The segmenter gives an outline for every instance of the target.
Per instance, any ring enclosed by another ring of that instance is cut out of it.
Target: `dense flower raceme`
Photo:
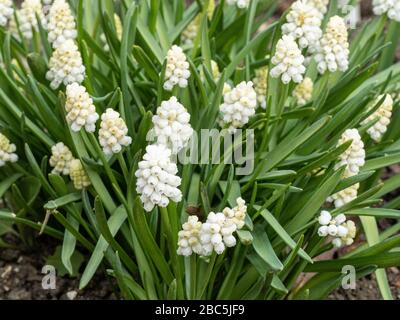
[[[221,126],[228,129],[230,133],[235,133],[236,129],[241,128],[248,123],[250,118],[254,115],[257,105],[257,96],[253,86],[253,82],[242,82],[231,90],[224,94],[224,103],[220,106],[221,120]]]
[[[181,178],[177,176],[178,170],[177,165],[171,161],[171,150],[163,145],[158,145],[154,144],[148,146],[142,160],[138,165],[138,169],[135,174],[137,178],[136,190],[141,197],[145,210],[151,212],[155,206],[168,207],[169,201],[180,202],[182,199],[182,193],[178,188],[181,183]]]
[[[201,223],[196,216],[190,216],[187,221],[182,227],[182,231],[179,232],[178,247],[177,254],[185,256],[189,256],[193,253],[203,256],[208,256],[215,252],[218,254],[222,254],[226,248],[232,247],[236,245],[236,239],[234,235],[235,232],[242,229],[245,225],[244,221],[247,213],[247,208],[243,199],[239,198],[237,200],[237,206],[233,208],[226,208],[221,212],[218,213],[210,212],[205,223]]]
[[[91,183],[89,178],[86,173],[84,168],[80,160],[76,159],[75,159],[71,161],[70,166],[70,177],[74,185],[75,189],[80,190],[86,188],[91,185]]]
[[[68,85],[74,83],[82,83],[85,77],[85,68],[82,61],[82,58],[77,46],[71,38],[65,41],[54,51],[49,63],[49,70],[46,75],[46,77],[51,83],[50,85],[52,89],[57,89],[61,84]]]
[[[43,27],[46,27],[47,22],[43,12],[42,4],[40,0],[24,0],[21,5],[21,9],[17,11],[18,20],[19,22],[20,30],[24,37],[28,39],[32,39],[33,35],[33,30],[38,31],[38,24],[36,16],[37,15]]]
[[[376,104],[385,97],[384,101],[377,111],[376,111],[361,123],[363,125],[375,120],[377,120],[377,122],[367,130],[368,133],[373,140],[377,142],[381,141],[382,137],[386,132],[391,119],[393,107],[393,101],[392,97],[388,94],[379,96],[376,100]]]
[[[396,0],[373,0],[373,10],[374,14],[379,15],[387,14],[388,17],[393,20],[400,22],[400,1]]]
[[[308,4],[311,6],[312,6],[318,10],[321,14],[325,14],[327,11],[329,3],[329,0],[306,0],[307,4]]]
[[[342,178],[348,178],[358,174],[361,168],[365,163],[365,155],[364,144],[359,133],[357,129],[347,129],[343,134],[341,138],[338,143],[339,146],[351,140],[353,142],[350,146],[340,157],[340,161],[336,164],[335,169],[338,169],[344,166],[345,170]],[[350,202],[356,198],[358,193],[359,184],[355,184],[328,197],[327,202],[333,202],[336,208],[342,207],[345,204]]]
[[[360,169],[365,163],[365,155],[364,144],[359,133],[357,129],[347,129],[343,134],[341,138],[338,143],[338,147],[339,146],[351,140],[352,140],[352,144],[350,146],[340,157],[340,161],[336,164],[335,168],[338,169],[345,165],[345,175],[349,176],[353,176],[359,173]]]
[[[121,19],[117,14],[114,14],[114,20],[116,35],[118,40],[121,41],[122,39],[123,31],[123,27]],[[104,45],[103,49],[107,52],[111,51],[110,50],[110,48],[107,42],[106,36],[103,32],[100,37],[101,37],[101,41],[102,41]]]
[[[345,215],[341,214],[333,218],[328,211],[322,211],[319,218],[319,223],[321,226],[318,230],[319,236],[324,237],[330,236],[333,237],[332,244],[336,247],[340,247],[344,245],[351,245],[354,241],[356,234],[356,227],[353,221],[347,219]]]
[[[182,88],[187,88],[189,76],[190,78],[189,64],[185,55],[181,47],[177,46],[178,45],[173,45],[167,54],[167,65],[166,65],[164,89],[168,91],[172,91],[173,87],[177,85]]]
[[[260,106],[264,109],[266,108],[266,101],[267,85],[268,79],[267,81],[268,75],[268,67],[266,66],[261,68],[260,68],[255,71],[255,78],[253,79],[254,87],[255,91],[257,95],[257,100]]]
[[[103,151],[106,155],[110,155],[118,153],[123,149],[121,148],[128,146],[132,143],[132,138],[126,134],[128,134],[128,129],[124,120],[120,116],[118,112],[110,108],[108,108],[105,113],[101,117],[101,121],[99,133],[99,142],[103,149]]]
[[[286,17],[288,23],[282,24],[282,34],[289,35],[298,40],[300,48],[304,49],[308,47],[315,48],[319,40],[322,36],[321,26],[323,15],[316,8],[309,4],[304,0],[298,0],[291,5],[291,9]]]
[[[327,201],[333,203],[336,208],[339,208],[357,198],[358,194],[358,190],[360,186],[359,183],[358,183],[349,187],[334,194],[329,197],[328,197]]]
[[[250,3],[251,0],[226,0],[226,3],[229,5],[235,5],[240,9],[245,9],[249,7]]]
[[[184,256],[189,256],[195,253],[201,255],[203,251],[203,247],[200,241],[200,237],[203,223],[199,221],[198,216],[189,216],[187,222],[182,225],[182,230],[178,234],[178,245],[177,254]]]
[[[66,102],[65,107],[67,114],[66,118],[68,123],[73,131],[76,132],[80,131],[83,127],[88,132],[94,132],[96,128],[96,123],[100,116],[96,113],[96,109],[93,103],[92,99],[87,92],[85,87],[82,86],[77,83],[72,84],[67,86],[66,91]]]
[[[282,83],[287,84],[291,81],[296,83],[300,83],[303,79],[303,75],[306,69],[304,65],[304,57],[301,52],[297,44],[292,36],[288,35],[284,35],[278,42],[276,46],[276,51],[271,61],[275,66],[270,70],[270,74],[272,78],[276,78],[281,77]]]
[[[67,39],[74,39],[77,37],[77,33],[75,20],[70,8],[69,4],[64,0],[55,0],[50,9],[48,17],[48,38],[50,43],[52,43],[53,47],[56,48],[63,44]]]
[[[12,0],[0,0],[0,26],[1,26],[5,27],[8,21],[13,15],[14,10],[13,9],[13,5]]]
[[[315,56],[318,70],[323,75],[328,69],[331,73],[339,70],[343,72],[347,70],[349,66],[349,48],[347,27],[344,19],[338,16],[332,16],[329,21],[324,35],[321,40],[318,48],[318,52]]]
[[[177,98],[173,96],[167,101],[163,101],[157,110],[156,115],[153,116],[152,120],[154,127],[150,133],[156,138],[158,144],[162,144],[171,149],[172,153],[176,154],[181,150],[186,147],[193,134],[193,130],[190,124],[190,115],[183,105],[178,102]]]
[[[71,163],[74,159],[73,155],[69,148],[63,143],[59,142],[51,148],[52,154],[52,155],[49,161],[50,164],[53,168],[52,173],[55,174],[69,175],[70,173],[70,169]]]
[[[14,152],[16,152],[16,148],[15,144],[10,143],[9,139],[4,135],[0,132],[0,167],[4,166],[7,162],[13,162],[11,163],[18,161],[18,155]]]
[[[294,92],[293,90],[293,95],[298,105],[302,106],[306,104],[311,100],[313,93],[313,82],[309,77],[305,77],[303,81],[295,87]]]

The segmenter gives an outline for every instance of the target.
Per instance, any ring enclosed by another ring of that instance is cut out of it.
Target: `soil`
[[[42,280],[44,276],[41,272],[42,268],[45,264],[46,258],[54,253],[56,244],[46,239],[39,243],[39,249],[26,251],[11,249],[0,249],[0,300],[111,300],[116,299],[113,289],[113,284],[103,273],[97,273],[87,288],[83,291],[79,291],[79,278],[57,277],[54,290],[46,290],[42,288]],[[16,244],[16,238],[7,235],[5,240],[9,243]]]

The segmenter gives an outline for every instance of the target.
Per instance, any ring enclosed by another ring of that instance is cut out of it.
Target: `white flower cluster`
[[[178,170],[176,164],[171,161],[171,152],[165,145],[147,145],[145,156],[144,154],[143,159],[138,165],[138,169],[135,174],[137,178],[137,193],[141,195],[141,199],[144,205],[144,209],[149,212],[151,212],[155,206],[168,207],[169,201],[180,202],[182,199],[182,193],[178,188],[181,183],[181,178],[177,176]]]
[[[240,9],[245,9],[249,7],[250,3],[251,0],[226,0],[226,3],[229,5],[235,5]]]
[[[50,165],[54,168],[52,171],[53,174],[57,174],[68,175],[70,174],[70,169],[71,163],[74,159],[73,155],[69,148],[63,143],[59,142],[51,148],[52,154],[52,155],[49,161]]]
[[[360,169],[365,163],[365,155],[364,144],[359,133],[357,129],[347,129],[343,134],[341,138],[338,143],[338,147],[339,146],[351,140],[353,142],[350,146],[340,157],[340,161],[336,164],[335,168],[336,170],[344,166],[345,170],[342,178],[348,178],[356,175],[359,173]],[[345,204],[350,202],[356,198],[358,193],[359,185],[358,183],[331,196],[326,200],[329,202],[333,202],[336,208],[342,207]]]
[[[93,101],[87,92],[85,87],[82,86],[77,83],[73,83],[68,85],[66,89],[66,102],[65,107],[67,114],[66,118],[68,123],[71,127],[74,132],[78,132],[84,127],[87,132],[94,132],[96,128],[96,123],[99,118],[99,116],[96,112],[95,106],[93,105]]]
[[[333,203],[337,209],[357,198],[358,192],[360,186],[358,182],[357,184],[355,184],[328,197],[327,201]]]
[[[64,0],[55,0],[50,9],[48,17],[48,39],[50,43],[52,43],[53,47],[56,48],[63,44],[66,40],[70,39],[74,40],[77,36],[76,24],[72,13],[69,4]]]
[[[236,207],[232,209],[230,208],[226,208],[221,212],[218,213],[210,212],[205,223],[199,222],[197,217],[191,216],[188,218],[188,222],[184,224],[182,228],[183,230],[179,232],[178,248],[177,253],[184,256],[190,256],[193,252],[202,256],[210,256],[214,251],[218,254],[222,254],[226,248],[234,247],[236,244],[236,240],[234,233],[244,227],[244,221],[246,216],[247,208],[243,199],[238,198]]]
[[[68,39],[61,44],[53,53],[49,63],[49,70],[46,75],[47,80],[51,81],[50,85],[52,89],[56,89],[62,84],[66,85],[74,83],[82,83],[84,79],[85,75],[85,68],[82,61],[82,58],[77,46],[72,39]]]
[[[344,19],[338,16],[332,16],[329,21],[324,35],[321,40],[318,48],[318,52],[315,56],[318,70],[322,75],[328,70],[331,72],[335,72],[339,70],[343,72],[347,70],[349,66],[349,48],[347,27]]]
[[[114,14],[114,21],[117,38],[120,42],[122,39],[123,31],[123,27],[121,19],[117,14]],[[110,50],[110,48],[107,42],[106,36],[103,32],[100,37],[104,45],[103,47],[104,51],[109,52]]]
[[[315,8],[322,14],[328,13],[327,12],[329,2],[329,0],[306,0],[307,3]]]
[[[185,55],[182,49],[178,45],[173,45],[167,54],[167,65],[166,65],[164,89],[168,91],[172,91],[173,87],[177,85],[182,88],[187,88],[189,76],[190,78],[189,64]]]
[[[200,238],[202,226],[202,222],[200,222],[197,216],[189,216],[187,222],[182,225],[182,230],[178,234],[178,245],[177,254],[183,256],[189,256],[193,254],[193,252],[201,256],[203,248],[200,241]]]
[[[359,133],[357,129],[347,129],[339,140],[338,145],[339,146],[351,140],[352,140],[352,143],[348,149],[340,156],[340,160],[338,164],[336,164],[335,169],[338,169],[344,166],[346,167],[345,172],[346,177],[353,176],[358,174],[361,168],[365,163],[365,155],[364,144]]]
[[[228,129],[231,133],[235,133],[236,129],[241,128],[248,123],[250,118],[255,114],[257,103],[257,96],[253,86],[253,82],[247,82],[243,81],[237,86],[231,90],[224,94],[224,103],[220,106],[221,120],[221,126],[228,127]]]
[[[294,92],[293,90],[293,95],[298,105],[303,106],[308,103],[311,99],[313,94],[313,82],[309,77],[305,77],[303,81],[295,87]]]
[[[8,21],[13,15],[14,11],[13,6],[13,4],[11,0],[0,0],[0,26],[6,26]]]
[[[103,151],[106,155],[110,155],[118,153],[123,149],[121,148],[128,146],[132,143],[132,138],[126,134],[128,134],[128,129],[124,121],[120,116],[118,112],[110,108],[108,108],[105,113],[103,113],[101,117],[101,121],[99,133],[99,142],[103,149]]]
[[[14,152],[16,152],[16,148],[15,144],[11,144],[8,138],[4,135],[0,133],[0,167],[4,166],[7,162],[11,162],[13,163],[18,161],[18,155]]]
[[[268,68],[269,67],[265,66],[261,68],[260,68],[255,71],[255,78],[253,79],[254,87],[257,96],[257,100],[260,106],[264,109],[266,108],[266,98],[268,78]]]
[[[345,215],[341,214],[333,218],[328,211],[322,211],[319,218],[319,223],[321,226],[318,231],[319,236],[324,237],[330,236],[333,237],[332,244],[336,247],[341,247],[344,245],[351,245],[354,241],[356,234],[356,227],[353,221],[347,220]]]
[[[24,0],[21,5],[21,9],[17,13],[20,30],[24,37],[28,39],[32,39],[33,35],[33,30],[38,32],[38,24],[36,16],[37,15],[43,27],[45,28],[47,23],[46,19],[44,15],[41,0]]]
[[[388,94],[384,95],[380,95],[376,100],[376,104],[384,97],[385,97],[384,101],[377,111],[376,111],[361,123],[363,125],[375,120],[378,120],[374,125],[367,130],[368,133],[373,140],[377,142],[380,142],[383,136],[386,132],[391,120],[392,113],[393,107],[393,101],[392,97]]]
[[[373,0],[373,10],[374,14],[379,15],[387,14],[390,19],[400,22],[400,1],[396,0]]]
[[[80,190],[86,188],[91,185],[90,179],[89,178],[86,173],[80,160],[76,159],[75,159],[71,161],[70,166],[70,177],[74,185],[75,189]]]
[[[303,49],[308,47],[312,48],[315,47],[322,36],[322,32],[321,27],[323,16],[316,8],[309,4],[304,0],[298,0],[292,4],[290,12],[286,15],[287,23],[282,25],[282,33],[285,35],[291,35],[294,39],[298,39],[300,48]]]
[[[276,51],[271,61],[275,66],[270,72],[271,77],[276,78],[281,77],[281,79],[284,84],[288,84],[291,80],[296,83],[300,83],[303,79],[303,74],[305,73],[306,69],[304,65],[304,57],[301,52],[297,44],[292,36],[287,35],[283,35],[282,39],[279,40],[276,47]]]
[[[181,150],[186,147],[193,134],[193,130],[190,124],[190,115],[183,105],[178,102],[177,98],[173,96],[167,101],[163,101],[160,107],[158,107],[156,115],[153,116],[152,120],[154,127],[151,132],[156,138],[158,144],[162,144],[171,149],[172,153],[176,154]]]

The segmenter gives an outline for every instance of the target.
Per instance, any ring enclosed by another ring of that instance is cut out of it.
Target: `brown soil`
[[[45,264],[46,258],[54,253],[54,245],[46,241],[40,242],[40,249],[29,251],[25,251],[10,249],[0,249],[0,300],[104,300],[116,299],[112,289],[112,285],[108,278],[102,273],[98,273],[84,291],[79,292],[79,279],[66,277],[56,277],[56,290],[46,290],[42,288],[42,280],[44,275],[40,272]],[[15,238],[6,235],[7,242],[11,243],[15,243]]]

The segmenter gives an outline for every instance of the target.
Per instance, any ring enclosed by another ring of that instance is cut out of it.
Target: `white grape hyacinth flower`
[[[255,71],[255,78],[253,79],[254,87],[257,96],[257,100],[261,108],[265,109],[266,107],[266,100],[268,77],[268,68],[269,67],[265,66],[261,68],[260,68]]]
[[[222,127],[227,127],[230,133],[235,133],[237,129],[241,128],[248,123],[250,119],[255,113],[257,105],[257,96],[253,86],[253,82],[247,82],[243,81],[233,89],[227,91],[224,95],[224,101],[220,108],[221,119],[220,123]]]
[[[233,208],[228,207],[223,210],[223,214],[224,214],[226,218],[235,224],[237,230],[241,230],[245,225],[245,219],[247,212],[247,207],[245,202],[246,201],[241,198],[236,199],[237,206]]]
[[[321,227],[318,230],[318,235],[321,237],[332,237],[332,244],[336,247],[340,247],[344,245],[351,245],[354,241],[356,234],[356,228],[354,222],[350,220],[348,220],[344,214],[340,214],[334,218],[333,218],[329,212],[324,210],[320,214],[318,221]]]
[[[193,134],[193,130],[190,124],[190,115],[182,104],[178,102],[177,98],[174,96],[167,101],[163,101],[156,111],[156,115],[153,116],[152,120],[154,127],[150,133],[156,138],[158,144],[164,145],[171,149],[172,153],[176,154],[187,146],[189,141]]]
[[[190,22],[190,24],[186,27],[182,33],[181,38],[182,43],[185,45],[191,46],[196,38],[197,34],[198,35],[200,23],[201,21],[201,15],[197,15],[194,20]]]
[[[53,167],[52,173],[55,174],[65,175],[69,175],[71,163],[74,158],[72,153],[68,147],[63,143],[59,142],[51,148],[52,154],[52,155],[49,161],[51,167]]]
[[[46,28],[47,21],[44,15],[41,0],[24,0],[21,5],[21,7],[18,13],[18,18],[20,30],[23,35],[26,39],[33,39],[33,31],[37,32],[39,28],[38,25],[38,21],[36,15],[38,16],[39,20],[44,28]]]
[[[295,87],[294,92],[293,90],[293,95],[298,105],[303,106],[307,104],[312,98],[313,92],[313,82],[310,77],[305,77],[303,81]]]
[[[293,37],[289,35],[284,35],[278,42],[276,46],[276,51],[271,61],[274,66],[270,71],[270,77],[275,78],[281,77],[282,83],[287,84],[291,81],[296,83],[300,83],[303,79],[303,74],[305,73],[306,69],[304,65],[304,57]]]
[[[323,16],[316,8],[309,4],[304,0],[298,0],[293,3],[289,12],[286,17],[287,23],[282,25],[282,33],[285,35],[289,35],[298,41],[299,45],[301,49],[308,48],[308,47],[313,48],[317,47],[317,44],[322,36],[322,32],[321,27]]]
[[[48,16],[48,23],[47,27],[48,31],[48,39],[50,43],[52,43],[53,47],[56,48],[63,44],[66,40],[70,39],[74,40],[77,36],[76,23],[70,7],[66,0],[55,0],[50,9]]]
[[[229,5],[235,5],[240,9],[247,9],[249,7],[250,3],[251,0],[226,0],[226,3]]]
[[[188,80],[190,76],[189,64],[185,55],[181,47],[177,46],[178,45],[173,45],[167,54],[167,62],[165,74],[165,78],[164,89],[167,91],[172,91],[175,86],[179,86],[181,88],[186,88],[188,85]]]
[[[380,142],[383,136],[386,132],[391,120],[392,113],[393,107],[393,101],[392,97],[388,94],[384,95],[380,95],[376,100],[376,104],[385,97],[384,101],[377,111],[376,111],[361,123],[363,125],[375,120],[379,120],[373,125],[366,131],[375,142]]]
[[[135,174],[137,178],[136,189],[137,193],[141,195],[140,197],[146,211],[151,212],[155,206],[163,207],[167,207],[170,201],[179,202],[182,200],[182,193],[178,188],[181,183],[181,178],[177,176],[178,170],[177,165],[171,161],[171,150],[163,145],[158,145],[154,144],[148,146],[142,160],[138,165],[138,169]]]
[[[72,39],[68,39],[61,44],[53,53],[50,59],[49,66],[49,70],[46,75],[47,80],[51,81],[50,85],[53,90],[58,89],[61,84],[67,85],[75,83],[81,84],[85,77],[85,68],[82,61],[82,58],[77,46]]]
[[[14,13],[13,4],[12,0],[0,0],[0,26],[2,26],[2,27],[6,26],[9,20],[10,20]]]
[[[10,143],[10,141],[6,136],[1,133],[0,134],[0,167],[2,167],[8,162],[14,163],[18,161],[18,155],[15,153],[17,149],[15,145],[15,144]]]
[[[182,225],[182,230],[178,234],[178,245],[177,254],[183,256],[190,256],[194,253],[201,255],[203,251],[203,247],[200,241],[200,237],[203,223],[199,221],[198,216],[189,216],[187,222]]]
[[[121,152],[122,148],[129,146],[132,142],[132,138],[128,134],[128,129],[124,120],[120,116],[118,112],[110,108],[108,108],[105,113],[102,114],[101,118],[101,122],[99,132],[99,142],[103,149],[103,152],[107,155],[117,154],[117,153]]]
[[[80,160],[76,159],[75,159],[71,161],[70,166],[70,172],[69,174],[72,181],[75,189],[80,190],[84,189],[90,186],[91,182]]]
[[[224,252],[226,248],[234,247],[236,244],[236,239],[233,234],[237,229],[236,224],[231,220],[226,218],[223,212],[218,213],[210,212],[205,223],[203,223],[201,232],[200,239],[203,249],[202,256],[209,256],[215,251],[219,256]]]
[[[66,118],[68,123],[71,127],[72,131],[79,132],[83,127],[88,132],[94,132],[96,128],[96,123],[100,116],[96,113],[96,109],[93,103],[92,99],[87,92],[85,87],[78,84],[78,83],[74,83],[67,86],[66,91],[66,101],[65,108],[67,113]]]
[[[359,183],[358,183],[349,187],[334,194],[329,197],[328,197],[327,201],[333,203],[335,207],[335,208],[339,208],[348,203],[356,199],[358,195],[358,190],[360,186]]]
[[[348,177],[356,175],[359,173],[361,167],[363,167],[365,163],[365,153],[364,144],[359,133],[357,129],[347,129],[342,135],[338,142],[338,146],[339,146],[351,140],[352,142],[349,148],[339,157],[339,161],[335,167],[336,170],[344,166],[345,166],[345,177]]]
[[[326,14],[328,9],[329,1],[330,0],[306,0],[307,4],[314,7],[315,8],[322,14]]]
[[[398,22],[400,22],[400,1],[396,0],[373,0],[373,11],[375,15],[381,15],[386,14],[389,18]]]
[[[348,34],[345,20],[338,16],[332,16],[329,21],[325,33],[321,39],[315,59],[317,63],[318,71],[323,75],[327,70],[330,72],[335,72],[338,70],[344,72],[349,68],[349,49]]]

